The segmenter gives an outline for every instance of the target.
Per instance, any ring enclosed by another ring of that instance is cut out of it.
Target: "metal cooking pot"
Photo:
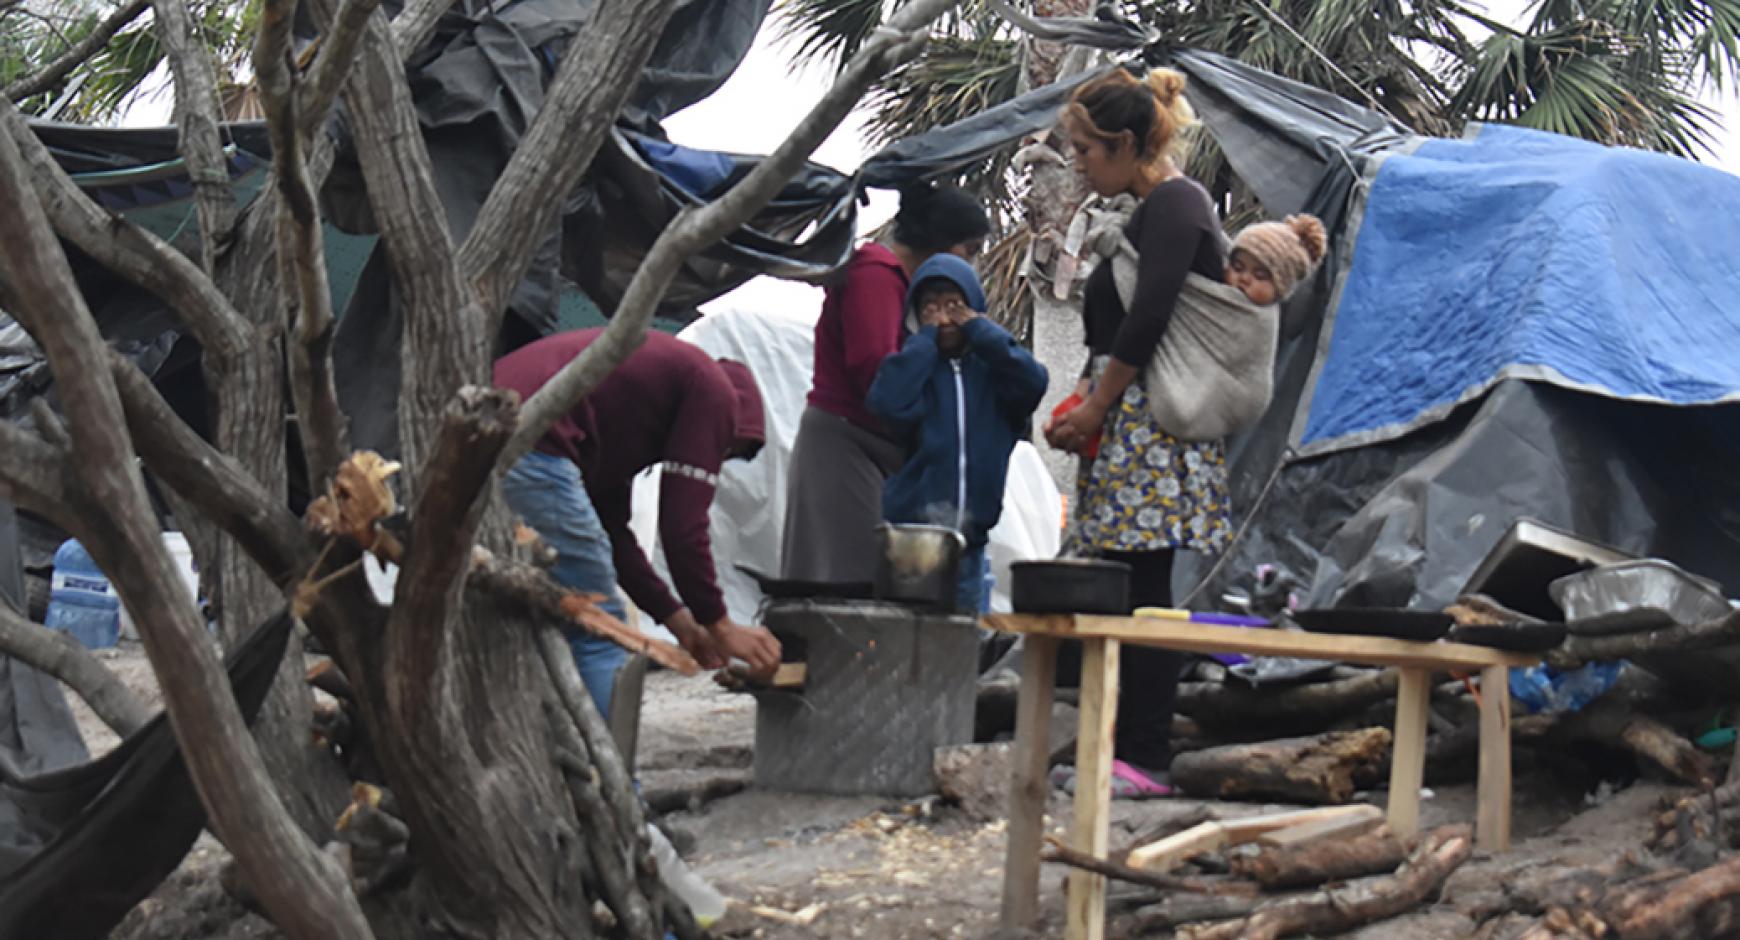
[[[938,526],[883,523],[876,527],[879,555],[874,587],[876,599],[916,604],[951,612],[957,602],[960,561],[967,547],[964,537],[954,529]]]

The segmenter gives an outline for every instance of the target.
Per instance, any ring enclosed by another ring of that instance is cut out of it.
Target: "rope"
[[[1271,19],[1315,56],[1337,76],[1355,89],[1380,113],[1386,113],[1383,107],[1371,93],[1347,74],[1309,40],[1277,13],[1264,4],[1261,0],[1246,0],[1255,8]]]
[[[1215,580],[1234,556],[1234,552],[1271,493],[1280,475],[1290,464],[1295,454],[1291,447],[1283,451],[1257,499],[1215,563],[1177,606],[1187,610],[1204,589]]]

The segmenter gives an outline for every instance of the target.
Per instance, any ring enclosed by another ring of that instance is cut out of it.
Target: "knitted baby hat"
[[[1312,215],[1291,215],[1281,222],[1266,222],[1254,224],[1241,231],[1233,242],[1232,250],[1245,252],[1271,272],[1279,298],[1284,299],[1303,281],[1312,274],[1325,255],[1326,235],[1322,223]]]

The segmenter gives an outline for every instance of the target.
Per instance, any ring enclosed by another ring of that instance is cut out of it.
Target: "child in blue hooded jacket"
[[[1017,441],[1025,437],[1048,384],[1047,370],[1006,331],[984,316],[986,301],[978,277],[968,261],[942,253],[924,262],[914,273],[906,300],[906,326],[911,334],[899,351],[882,362],[865,400],[868,407],[908,442],[910,457],[884,488],[883,515],[890,522],[944,525],[963,533],[968,550],[962,561],[957,610],[972,614],[984,610],[985,546],[1001,512],[1009,457]]]

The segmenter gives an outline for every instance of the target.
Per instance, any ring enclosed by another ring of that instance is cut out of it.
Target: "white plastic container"
[[[190,546],[184,534],[177,531],[164,531],[162,535],[166,547],[184,583],[193,597],[199,599],[199,578],[197,566]],[[119,630],[122,637],[130,639],[138,639],[137,629],[123,603],[120,611]]]

